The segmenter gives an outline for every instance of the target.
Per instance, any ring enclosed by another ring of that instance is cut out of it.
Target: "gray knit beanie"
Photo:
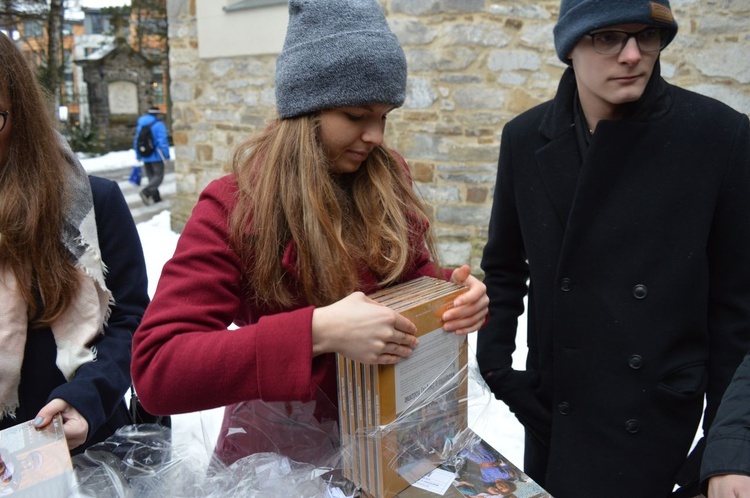
[[[289,118],[328,108],[366,105],[379,103],[400,106],[404,103],[407,71],[405,55],[396,37],[389,28],[382,10],[376,0],[289,0],[289,22],[284,46],[276,64],[276,98],[278,114],[282,118]]]
[[[570,63],[568,56],[580,39],[591,31],[616,25],[633,23],[650,25],[670,29],[667,44],[671,42],[677,32],[678,26],[672,14],[670,7],[669,0],[562,0],[561,3],[558,21],[554,28],[554,38],[557,55],[566,64]]]

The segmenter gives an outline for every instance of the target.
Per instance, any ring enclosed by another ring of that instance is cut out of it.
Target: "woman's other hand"
[[[63,421],[63,428],[69,449],[71,450],[83,444],[87,438],[89,427],[88,423],[84,417],[78,411],[65,401],[57,397],[51,401],[40,410],[33,422],[34,427],[39,429],[44,427],[49,424],[57,413],[61,413]]]
[[[468,265],[463,265],[452,273],[451,282],[467,286],[468,290],[454,300],[453,307],[445,312],[442,317],[444,323],[443,328],[447,331],[452,331],[457,334],[464,335],[475,331],[483,326],[488,315],[488,309],[489,299],[486,293],[486,288],[485,284],[472,275]]]
[[[393,364],[411,355],[413,349],[417,346],[416,327],[412,322],[389,308],[369,299],[361,292],[356,292],[330,305],[315,309],[312,318],[313,356],[325,353],[336,352],[360,362],[368,364]]]

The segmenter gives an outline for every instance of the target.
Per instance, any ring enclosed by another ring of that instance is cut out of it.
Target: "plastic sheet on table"
[[[239,403],[226,408],[220,433],[216,446],[216,454],[221,456],[222,462],[227,465],[250,454],[266,452],[275,453],[286,456],[294,461],[311,464],[321,468],[336,468],[340,466],[340,437],[338,421],[338,410],[335,404],[319,389],[313,399],[307,402],[294,401],[286,402],[269,402],[256,400]]]
[[[95,497],[104,496],[114,497],[155,496],[161,486],[163,480],[168,479],[175,466],[175,462],[171,458],[171,429],[162,426],[151,424],[125,426],[118,429],[114,435],[102,442],[91,446],[83,453],[73,457],[73,464],[78,482],[78,494]]]
[[[476,443],[476,435],[468,429],[476,419],[481,418],[489,402],[488,392],[474,362],[466,361],[468,343],[461,347],[461,359],[452,358],[444,362],[445,367],[389,424],[361,426],[355,438],[350,437],[340,446],[337,407],[321,392],[309,402],[273,402],[252,401],[227,407],[218,443],[204,429],[203,440],[191,440],[189,445],[173,444],[174,435],[169,428],[156,425],[125,426],[104,442],[94,445],[73,458],[81,498],[247,497],[268,497],[289,496],[319,498],[359,498],[367,488],[344,477],[342,462],[363,450],[372,451],[380,444],[380,450],[390,454],[382,465],[401,472],[410,484],[432,468],[458,469],[466,459],[462,452]],[[377,460],[366,456],[366,472],[377,470]],[[218,444],[224,459],[207,458]]]
[[[78,482],[77,496],[82,498],[115,497],[120,498],[181,497],[188,498],[267,497],[292,496],[304,498],[350,498],[355,496],[356,490],[353,484],[344,478],[334,469],[316,467],[310,464],[297,462],[276,453],[258,453],[246,456],[227,466],[215,461],[208,467],[198,459],[180,456],[170,445],[170,428],[148,425],[125,426],[104,442],[94,445],[73,459]]]

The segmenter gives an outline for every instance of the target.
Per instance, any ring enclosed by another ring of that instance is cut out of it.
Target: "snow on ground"
[[[132,166],[138,164],[134,149],[127,149],[129,150],[111,152],[102,156],[88,157],[82,153],[78,154],[86,172],[90,174],[95,174],[104,171]],[[174,157],[174,149],[170,147],[170,157]]]

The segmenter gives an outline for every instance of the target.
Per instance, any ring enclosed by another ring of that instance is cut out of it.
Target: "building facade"
[[[487,233],[502,127],[514,116],[552,97],[565,66],[554,53],[552,30],[558,15],[559,0],[381,0],[387,19],[403,45],[410,68],[405,106],[389,114],[386,142],[401,153],[412,166],[416,188],[429,204],[444,264],[453,267],[468,262],[477,273]],[[226,174],[233,148],[246,137],[264,127],[275,114],[274,83],[275,60],[283,44],[287,15],[286,2],[267,0],[168,0],[173,131],[176,154],[177,195],[172,206],[172,229],[182,229],[202,189],[213,179]],[[662,73],[668,81],[723,101],[742,112],[750,114],[750,3],[746,0],[670,0],[681,31],[662,56]]]
[[[169,110],[169,74],[165,8],[149,7],[93,8],[81,7],[79,2],[70,2],[66,7],[62,30],[62,65],[59,100],[61,108],[59,114],[61,121],[73,126],[89,127],[93,121],[89,104],[88,86],[84,78],[81,66],[75,62],[87,61],[92,55],[115,48],[117,25],[137,52],[150,61],[151,73],[141,75],[144,79],[141,83],[148,87],[148,105],[159,106],[167,115]],[[20,20],[11,34],[31,65],[38,68],[46,64],[48,44],[47,22],[41,14],[37,18],[27,17]],[[159,2],[150,2],[155,6]]]

